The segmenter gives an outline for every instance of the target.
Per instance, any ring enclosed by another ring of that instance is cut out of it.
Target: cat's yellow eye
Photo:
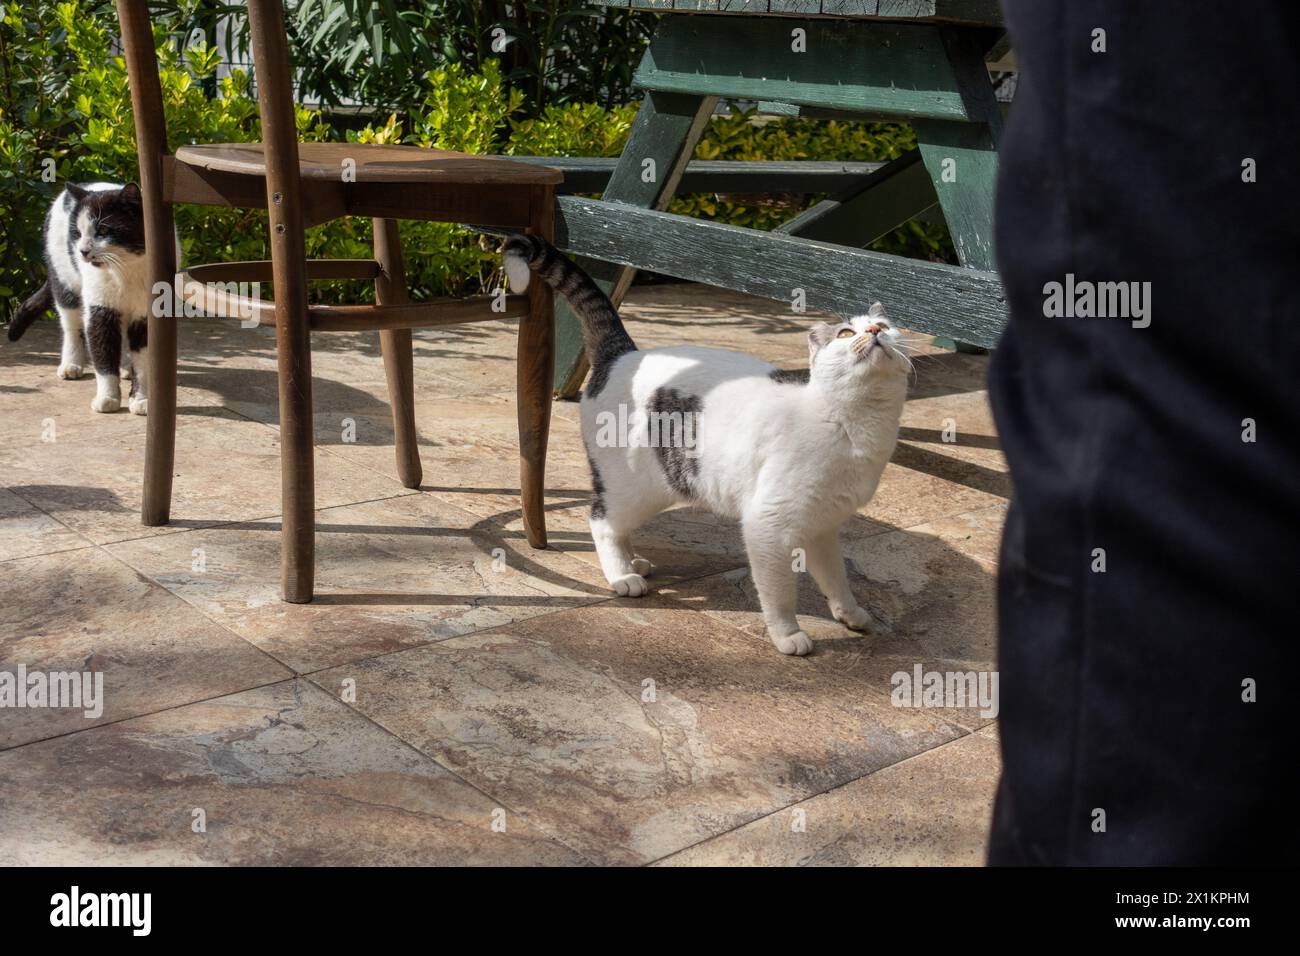
[[[841,338],[854,337],[857,333],[851,328],[844,328],[839,331],[836,337]]]

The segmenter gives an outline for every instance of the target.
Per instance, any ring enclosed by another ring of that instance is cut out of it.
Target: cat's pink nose
[[[877,324],[873,324],[868,327],[866,331],[872,334],[877,334],[881,331],[881,327]]]

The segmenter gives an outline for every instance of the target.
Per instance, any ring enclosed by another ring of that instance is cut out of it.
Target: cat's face
[[[810,359],[810,378],[831,391],[872,391],[905,387],[911,365],[901,349],[900,335],[887,319],[881,303],[874,303],[867,314],[836,323],[821,323],[813,327],[808,336]]]
[[[76,258],[97,268],[121,264],[128,257],[142,255],[145,247],[141,193],[135,183],[116,190],[86,190],[74,185],[68,185],[68,191],[79,203],[76,215],[70,224],[70,242]]]

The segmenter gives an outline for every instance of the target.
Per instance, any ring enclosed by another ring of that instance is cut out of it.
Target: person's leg
[[[1012,318],[992,365],[990,392],[1015,491],[999,569],[999,660],[1004,768],[991,835],[991,864],[1197,864],[1290,859],[1300,844],[1290,813],[1294,754],[1283,706],[1297,653],[1292,635],[1300,521],[1300,406],[1294,395],[1300,358],[1300,296],[1293,278],[1300,220],[1289,178],[1295,162],[1296,15],[1288,4],[1229,11],[1208,0],[1177,5],[1004,0],[1021,74],[1001,149],[996,242]]]

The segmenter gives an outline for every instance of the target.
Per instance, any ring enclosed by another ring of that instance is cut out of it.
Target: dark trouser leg
[[[1300,309],[1291,261],[1298,243],[1294,194],[1286,181],[1298,150],[1295,125],[1282,123],[1297,74],[1295,12],[1278,6],[1231,18],[1210,2],[1183,4],[1175,14],[1159,5],[1008,0],[1007,13],[1023,73],[1001,150],[996,246],[1013,318],[993,361],[990,394],[1016,489],[999,571],[999,657],[1004,768],[991,841],[991,863],[1191,864],[1292,860],[1300,842],[1292,822],[1294,745],[1284,704],[1297,659],[1294,619],[1300,516],[1300,416],[1294,394],[1300,347],[1294,324]],[[1121,282],[1139,297],[1108,319],[1054,316],[1043,292],[1052,284]],[[1102,28],[1107,52],[1091,51]]]

